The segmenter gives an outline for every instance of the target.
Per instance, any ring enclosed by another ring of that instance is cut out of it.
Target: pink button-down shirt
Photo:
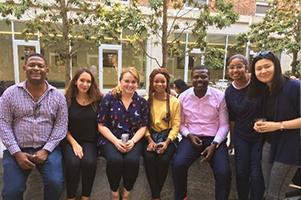
[[[179,98],[181,105],[181,120],[180,131],[182,135],[186,137],[189,133],[200,136],[213,136],[215,141],[219,143],[223,142],[226,138],[229,130],[229,125],[228,114],[224,96],[224,93],[214,88],[208,86],[206,94],[201,98],[197,97],[194,92],[194,88],[193,87],[185,91],[181,94]]]

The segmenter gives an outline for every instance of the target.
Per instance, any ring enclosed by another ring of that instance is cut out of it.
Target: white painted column
[[[184,80],[187,84],[188,80],[188,70],[189,60],[188,45],[189,38],[188,33],[186,33],[186,37],[185,48],[185,55],[184,70]]]
[[[223,73],[223,79],[225,79],[226,67],[227,53],[228,43],[229,35],[226,35],[225,46],[224,60]]]

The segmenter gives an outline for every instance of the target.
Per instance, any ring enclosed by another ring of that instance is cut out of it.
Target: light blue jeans
[[[62,156],[61,151],[59,147],[56,147],[48,156],[48,158],[44,164],[35,166],[42,176],[44,185],[44,200],[58,200],[60,197],[64,188],[64,181],[62,161]],[[15,159],[6,149],[3,154],[3,189],[2,194],[3,200],[23,200],[23,194],[26,188],[26,182],[31,170],[24,170],[20,168]],[[21,151],[32,154],[40,149],[29,148],[25,148]]]

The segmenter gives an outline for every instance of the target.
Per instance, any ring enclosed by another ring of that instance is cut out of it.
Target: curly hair
[[[78,94],[78,89],[75,83],[79,79],[80,75],[84,73],[88,73],[91,77],[91,85],[88,91],[87,91],[89,99],[91,99],[93,108],[94,109],[96,110],[97,107],[99,102],[102,98],[103,95],[102,94],[99,89],[94,77],[90,70],[86,69],[87,68],[83,68],[79,70],[78,70],[73,77],[65,91],[65,95],[67,102],[68,107],[72,106],[71,105],[72,98],[75,98]]]
[[[136,79],[138,86],[140,82],[140,77],[138,72],[136,68],[134,67],[127,67],[129,68],[124,68],[121,73],[119,79],[119,83],[123,78],[124,74],[129,73]],[[120,99],[122,95],[122,91],[120,87],[120,85],[116,86],[116,87],[112,89],[112,95],[116,98]]]
[[[163,120],[167,123],[169,124],[171,115],[170,112],[170,83],[169,85],[170,80],[170,76],[168,70],[165,68],[155,68],[151,73],[149,77],[150,85],[149,83],[148,101],[149,107],[151,107],[153,103],[153,98],[155,91],[155,90],[153,87],[153,85],[154,79],[157,74],[161,74],[165,77],[167,84],[166,91],[165,91],[167,94],[166,105],[166,109],[167,111],[166,116]],[[152,124],[151,118],[152,120],[151,111],[150,113],[150,123],[148,124]]]

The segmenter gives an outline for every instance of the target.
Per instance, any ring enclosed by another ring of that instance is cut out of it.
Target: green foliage
[[[239,16],[238,14],[233,12],[233,5],[229,3],[227,3],[223,0],[216,0],[216,5],[215,12],[214,16],[210,11],[210,9],[207,5],[203,5],[200,9],[200,13],[196,23],[193,29],[193,33],[196,38],[196,42],[198,47],[203,47],[203,48],[207,46],[207,44],[205,39],[207,35],[207,30],[209,26],[214,26],[220,29],[224,28],[228,26],[229,26],[237,21]]]
[[[240,35],[237,39],[238,39],[238,44],[241,45],[245,43],[249,40],[251,42],[253,50],[258,51],[264,49],[268,49],[275,52],[279,52],[286,51],[293,54],[293,60],[291,64],[293,75],[297,72],[297,67],[301,60],[297,60],[297,54],[301,49],[301,15],[300,0],[275,0],[270,3],[271,8],[267,12],[263,19],[259,23],[251,24],[251,29],[248,33]]]
[[[0,4],[0,12],[2,16],[8,18],[12,16],[19,18],[23,16],[31,16],[31,19],[25,22],[25,29],[22,31],[26,39],[30,39],[35,34],[39,33],[41,37],[40,38],[46,48],[51,46],[59,55],[64,61],[66,69],[66,78],[65,83],[67,84],[70,79],[70,60],[83,43],[83,41],[88,41],[98,46],[104,41],[110,38],[114,41],[119,41],[123,29],[131,30],[135,30],[135,34],[132,35],[135,40],[139,34],[143,34],[146,30],[140,20],[142,14],[135,5],[128,7],[122,4],[107,0],[102,3],[95,4],[88,1],[76,0],[57,0],[52,2],[36,0],[21,0],[19,4],[11,0],[10,0]]]
[[[168,29],[164,29],[164,11],[163,7],[169,2],[166,0],[149,0],[151,10],[151,14],[144,19],[145,23],[150,35],[155,35],[160,40],[160,44],[165,47],[162,52],[163,62],[162,66],[165,66],[167,53],[173,52],[174,56],[183,53],[176,49],[179,47],[183,34],[188,31],[192,33],[195,39],[195,45],[190,45],[189,49],[196,48],[205,48],[207,45],[206,39],[207,33],[208,26],[214,26],[220,29],[229,26],[238,20],[238,14],[233,12],[233,5],[222,0],[216,0],[214,10],[206,4],[199,4],[198,1],[192,0],[185,1],[179,0],[172,1],[167,5],[175,9],[172,11],[167,11],[168,18],[167,25]],[[185,7],[185,2],[191,6]],[[187,17],[186,23],[182,19]],[[167,43],[167,38],[170,41]]]
[[[205,56],[205,65],[209,67],[211,69],[223,69],[224,53],[224,49],[220,48],[213,47],[209,47],[206,49]]]

